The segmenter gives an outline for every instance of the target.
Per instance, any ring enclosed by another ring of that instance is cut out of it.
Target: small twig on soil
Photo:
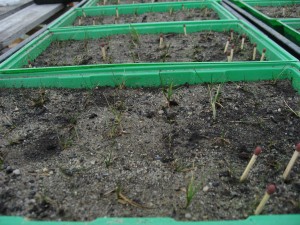
[[[96,25],[95,18],[93,18],[93,25]]]
[[[102,58],[105,62],[107,58],[106,57],[106,53],[105,44],[103,43],[102,42],[101,47]]]
[[[230,29],[230,36],[232,42],[233,39],[233,29]]]
[[[260,60],[260,61],[264,61],[266,50],[266,48],[264,48],[262,52],[262,54]]]
[[[124,204],[128,204],[132,206],[140,208],[148,209],[151,207],[147,207],[136,202],[130,199],[123,194],[122,195],[122,191],[119,185],[116,189],[117,197],[119,203]]]
[[[161,33],[159,40],[159,47],[161,50],[164,46],[163,41],[163,36]]]
[[[240,179],[240,182],[243,182],[247,177],[250,171],[250,170],[253,166],[258,156],[261,152],[262,150],[260,146],[257,146],[259,147],[255,147],[257,148],[255,149],[251,159],[248,164],[242,175]]]
[[[264,207],[268,200],[269,200],[270,196],[271,195],[275,192],[276,188],[277,187],[273,184],[271,184],[267,186],[267,190],[266,190],[265,194],[260,203],[256,209],[254,213],[255,215],[259,215],[262,211]]]
[[[224,52],[225,53],[226,53],[230,42],[230,37],[229,37],[225,45]]]
[[[296,146],[296,150],[294,151],[293,155],[288,164],[283,174],[283,179],[286,180],[292,168],[300,154],[300,144],[299,142]]]
[[[230,51],[227,51],[226,56],[227,54],[227,61],[230,62],[231,62],[231,55]]]
[[[246,36],[245,34],[242,35],[241,46],[241,50],[243,50],[244,46],[244,44]]]
[[[255,60],[256,58],[257,45],[255,42],[253,45],[253,53],[252,60]]]

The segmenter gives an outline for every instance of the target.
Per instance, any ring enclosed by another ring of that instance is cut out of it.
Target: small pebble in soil
[[[207,185],[203,187],[203,191],[206,192],[210,189],[209,188]]]
[[[16,176],[21,174],[20,170],[19,169],[15,169],[14,171],[13,169],[13,174],[16,175]]]

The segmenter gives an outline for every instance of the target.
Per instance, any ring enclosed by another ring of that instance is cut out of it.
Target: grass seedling
[[[161,57],[163,62],[166,62],[167,57],[169,56],[169,52],[171,45],[171,43],[165,48],[164,52]]]
[[[130,35],[131,35],[132,42],[137,45],[141,44],[140,43],[140,38],[138,33],[135,28],[131,27]]]
[[[271,195],[275,192],[276,188],[277,187],[273,184],[271,184],[267,186],[267,190],[266,190],[265,194],[260,203],[256,209],[254,213],[255,215],[259,215],[262,211],[265,205],[269,199]]]
[[[32,106],[35,107],[44,107],[44,106],[49,99],[48,98],[46,95],[46,91],[44,89],[40,89],[38,93],[39,93],[38,97],[37,98],[33,98],[32,101]]]
[[[163,90],[163,94],[167,101],[168,108],[169,107],[171,107],[173,100],[173,96],[174,92],[173,87],[173,82],[171,82],[169,86],[166,88],[161,89]]]
[[[190,205],[197,192],[199,191],[202,185],[202,182],[198,183],[195,182],[194,173],[194,171],[191,171],[192,174],[190,179],[187,185],[186,190],[186,203],[185,208],[187,209]],[[193,167],[194,169],[194,166]]]
[[[106,157],[104,157],[104,161],[106,168],[108,168],[112,165],[113,161],[113,156],[112,151],[111,149]]]
[[[244,46],[244,44],[246,36],[244,33],[242,36],[241,46],[241,50],[243,50]]]
[[[289,110],[290,111],[296,116],[300,118],[300,110],[298,111],[293,110],[287,103],[284,99],[285,106],[286,105]]]
[[[214,94],[213,92],[215,91],[208,85],[209,97],[210,103],[213,113],[213,120],[216,120],[216,113],[217,115],[216,109],[216,105],[220,105],[222,108],[222,106],[219,102],[220,97],[220,93],[221,85],[218,85],[217,89]]]
[[[172,6],[169,10],[169,15],[172,16],[174,12],[174,10]]]
[[[296,146],[296,148],[291,159],[290,160],[283,174],[283,179],[286,180],[292,168],[300,154],[300,144],[299,142]]]
[[[255,149],[250,161],[249,162],[240,179],[240,182],[243,182],[247,177],[249,173],[251,168],[252,168],[258,156],[261,152],[262,150],[260,146],[257,146],[259,147],[255,147],[257,148]]]
[[[255,60],[256,59],[257,45],[255,42],[253,45],[253,53],[252,60]]]
[[[228,41],[227,39],[225,46],[224,51],[225,54],[227,52],[230,41],[230,37],[228,37]]]
[[[184,24],[183,26],[184,36],[188,36],[187,35],[186,25]]]
[[[260,61],[264,61],[266,51],[265,47],[262,52],[262,54],[260,60]]]
[[[119,19],[119,11],[117,6],[115,12],[116,10],[116,18]]]

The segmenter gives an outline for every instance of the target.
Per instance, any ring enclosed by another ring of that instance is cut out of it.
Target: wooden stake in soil
[[[162,34],[160,35],[159,48],[162,49],[163,47],[163,35]]]
[[[226,53],[229,45],[230,41],[231,38],[229,37],[225,45],[224,52],[225,53]]]
[[[230,52],[230,56],[232,62],[233,59],[234,47],[235,47],[233,44]]]
[[[300,144],[299,142],[296,146],[296,149],[293,154],[292,157],[289,162],[283,174],[283,178],[285,181],[288,176],[292,168],[300,154]]]
[[[251,159],[248,164],[240,179],[240,182],[243,182],[247,177],[250,171],[250,170],[254,164],[258,156],[261,152],[262,150],[260,146],[257,146],[259,147],[255,147],[257,148],[255,149]]]
[[[93,25],[96,25],[95,18],[93,18]]]
[[[284,6],[282,10],[283,17],[287,16],[286,15],[286,8]]]
[[[254,213],[255,215],[259,215],[262,211],[264,207],[268,200],[269,200],[270,196],[271,195],[275,192],[276,188],[277,187],[273,184],[269,184],[267,187],[267,189],[263,198],[262,199],[260,203],[256,209]]]
[[[253,46],[254,47],[253,50],[253,55],[252,60],[255,60],[256,58],[256,53],[257,49],[255,48],[257,48],[257,44],[255,42]]]
[[[232,42],[233,39],[233,29],[230,29],[230,36]]]
[[[102,42],[101,47],[102,57],[105,62],[106,60],[106,55],[105,44],[103,43]]]
[[[103,5],[106,5],[106,0],[103,0]]]
[[[208,11],[207,6],[205,9],[204,16],[207,17]]]
[[[187,37],[187,34],[186,25],[184,23],[183,28],[185,37],[186,35]]]
[[[241,46],[241,50],[243,50],[244,46],[244,44],[246,36],[244,33],[242,36]]]
[[[119,14],[118,7],[116,7],[116,18],[119,19]]]
[[[231,55],[230,51],[226,51],[228,52],[226,53],[228,62],[231,62]]]
[[[82,18],[80,17],[79,16],[78,25],[81,26],[82,22]]]
[[[118,0],[117,2],[118,6],[120,4],[120,0]]]
[[[260,61],[264,61],[266,51],[265,47],[262,52],[262,54],[260,60]]]

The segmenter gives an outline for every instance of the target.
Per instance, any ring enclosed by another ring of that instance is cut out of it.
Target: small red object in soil
[[[160,34],[161,39],[163,36],[163,34]]]
[[[230,29],[230,32],[233,32],[233,29]]]
[[[269,184],[267,187],[267,192],[270,196],[271,195],[276,191],[276,186],[273,184]]]
[[[243,33],[242,38],[246,38],[246,35],[244,34]]]
[[[257,44],[255,43],[252,45],[255,47],[257,47]]]
[[[296,151],[300,152],[300,141],[296,146]]]
[[[102,42],[101,47],[105,47],[105,43],[103,43]]]
[[[262,148],[259,146],[258,145],[254,151],[254,154],[257,155],[258,155],[262,152]]]
[[[266,48],[264,48],[263,51],[264,54],[266,52]]]

